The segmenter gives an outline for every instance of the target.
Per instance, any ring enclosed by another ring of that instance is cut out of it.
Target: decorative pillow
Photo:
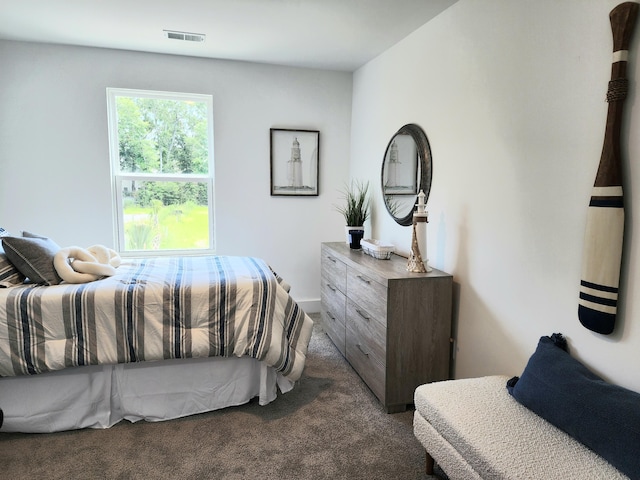
[[[2,238],[2,244],[6,255],[9,260],[17,269],[21,273],[33,283],[48,285],[60,284],[61,280],[57,273],[53,264],[53,260],[55,253],[61,249],[53,240],[45,237],[20,237],[6,236]]]
[[[568,354],[564,338],[558,333],[550,337],[541,337],[536,350],[530,359],[521,377],[513,377],[507,384],[507,389],[516,400],[549,422],[590,448],[618,469],[632,478],[639,478],[640,464],[640,394],[606,382]]]
[[[10,287],[18,284],[22,284],[25,278],[8,259],[4,251],[0,247],[0,288],[6,287]]]
[[[8,259],[0,243],[0,288],[12,286],[23,283],[25,278]],[[11,235],[4,228],[0,227],[0,238]]]
[[[22,234],[23,237],[32,238],[48,239],[46,238],[48,237],[43,236],[28,232],[29,231],[23,231]]]

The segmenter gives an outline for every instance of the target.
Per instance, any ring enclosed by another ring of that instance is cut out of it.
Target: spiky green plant
[[[370,213],[369,182],[364,182],[356,180],[352,180],[350,184],[346,185],[342,192],[345,205],[335,206],[336,210],[343,215],[347,226],[362,226],[369,217]]]

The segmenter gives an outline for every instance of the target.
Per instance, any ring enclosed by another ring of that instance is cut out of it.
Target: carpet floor
[[[84,430],[44,434],[0,433],[0,479],[218,479],[222,480],[273,479],[425,480],[439,478],[424,474],[425,457],[423,449],[412,433],[413,410],[397,414],[386,414],[377,400],[323,332],[317,315],[312,315],[316,323],[310,344],[305,372],[293,391],[280,395],[273,403],[260,407],[256,400],[244,405],[170,421],[154,423],[147,422],[131,423],[124,421],[107,430]]]

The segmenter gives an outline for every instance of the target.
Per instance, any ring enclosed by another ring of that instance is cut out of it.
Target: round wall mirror
[[[430,147],[426,135],[420,126],[413,124],[408,124],[401,127],[391,139],[386,149],[382,165],[381,179],[383,197],[386,209],[397,223],[404,226],[412,225],[412,218],[417,202],[417,195],[422,189],[425,195],[425,203],[428,198],[432,179],[432,160]]]

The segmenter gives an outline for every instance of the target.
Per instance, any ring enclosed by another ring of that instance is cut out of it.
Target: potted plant
[[[345,231],[347,243],[349,243],[349,230],[364,230],[364,223],[369,218],[370,214],[369,182],[364,182],[352,179],[351,183],[346,186],[342,192],[343,193],[344,205],[336,206],[336,210],[342,214],[345,220]]]

